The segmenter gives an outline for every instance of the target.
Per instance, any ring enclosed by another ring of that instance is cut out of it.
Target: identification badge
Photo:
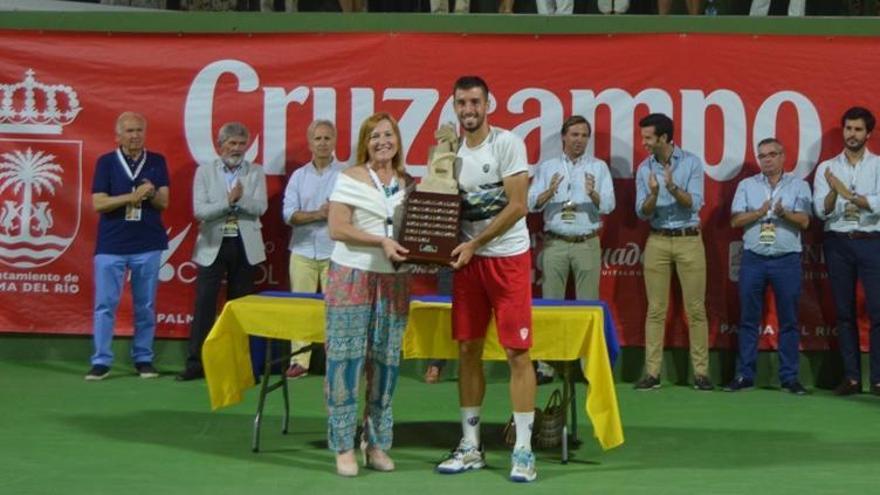
[[[571,201],[567,201],[562,205],[561,220],[564,222],[568,223],[572,223],[576,220],[575,210],[575,206]]]
[[[770,245],[774,244],[776,239],[775,224],[772,222],[763,222],[760,228],[759,243],[765,245]]]
[[[389,238],[394,239],[394,228],[393,221],[390,219],[386,219],[386,236]]]
[[[126,205],[124,220],[130,222],[136,222],[141,221],[142,215],[142,208],[140,202],[135,206],[128,202]],[[136,188],[132,187],[132,192],[136,191]]]
[[[226,220],[222,228],[223,237],[237,237],[239,234],[239,227],[237,221],[237,217],[235,214],[231,214],[226,217]]]
[[[126,204],[125,217],[125,221],[132,222],[136,222],[141,221],[142,217],[142,207],[138,206],[134,206],[130,203]]]
[[[850,202],[846,202],[843,218],[843,221],[851,224],[858,225],[860,218],[860,211],[857,205]]]

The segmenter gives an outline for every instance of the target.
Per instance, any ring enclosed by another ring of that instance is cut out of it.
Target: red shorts
[[[531,255],[528,251],[522,254],[506,257],[493,257],[473,256],[468,265],[454,272],[452,304],[452,333],[455,340],[464,341],[484,338],[494,311],[499,340],[503,347],[513,349],[528,349],[532,346],[531,279]]]

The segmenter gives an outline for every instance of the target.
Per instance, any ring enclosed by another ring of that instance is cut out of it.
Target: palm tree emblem
[[[6,200],[0,211],[0,227],[6,234],[14,239],[28,239],[33,237],[31,231],[36,231],[38,236],[43,236],[53,223],[51,209],[45,201],[34,203],[34,195],[40,196],[45,191],[54,196],[56,190],[55,185],[61,186],[62,180],[59,173],[63,172],[62,167],[54,162],[56,156],[40,151],[34,152],[29,146],[24,152],[17,150],[0,154],[0,194],[10,188],[17,195],[22,194],[22,201],[18,203]],[[18,235],[11,236],[16,230]]]

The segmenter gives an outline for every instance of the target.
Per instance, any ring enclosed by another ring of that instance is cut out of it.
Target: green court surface
[[[433,464],[456,443],[459,435],[456,383],[452,380],[427,386],[412,376],[402,376],[395,398],[395,446],[390,452],[399,467],[393,474],[364,471],[356,479],[343,479],[334,474],[333,456],[324,445],[325,418],[322,399],[322,377],[310,376],[293,383],[293,420],[290,434],[280,434],[281,397],[270,398],[260,453],[252,453],[249,445],[257,389],[251,390],[242,404],[212,413],[203,382],[176,383],[170,370],[159,379],[144,380],[118,365],[104,382],[84,382],[85,365],[69,361],[5,359],[0,364],[0,494],[334,494],[407,494],[584,493],[645,494],[877,493],[876,471],[880,466],[880,397],[865,394],[852,398],[836,398],[824,389],[800,398],[770,388],[732,394],[719,391],[704,393],[666,383],[660,391],[635,392],[627,382],[617,384],[626,444],[604,453],[591,437],[592,428],[581,412],[579,433],[584,442],[568,465],[560,465],[558,451],[539,451],[538,481],[526,487],[508,482],[509,456],[500,441],[501,425],[510,412],[505,378],[491,378],[484,406],[483,438],[488,450],[488,470],[446,476],[433,473]],[[545,402],[554,385],[539,388],[539,402]],[[582,401],[585,387],[579,383],[578,393]]]

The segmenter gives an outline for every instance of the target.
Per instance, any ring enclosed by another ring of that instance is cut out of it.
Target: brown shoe
[[[287,379],[296,379],[304,376],[308,374],[308,370],[298,364],[292,364],[286,372]]]
[[[834,389],[833,394],[839,396],[846,396],[853,395],[861,393],[861,385],[859,382],[848,379],[844,379],[838,387]]]

